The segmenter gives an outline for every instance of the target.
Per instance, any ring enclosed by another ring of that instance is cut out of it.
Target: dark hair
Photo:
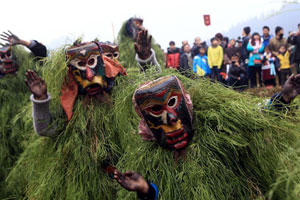
[[[216,37],[212,37],[214,38],[211,38],[211,43],[215,40],[217,40]]]
[[[171,45],[175,45],[175,42],[174,41],[170,41],[169,43],[170,47]]]
[[[243,29],[247,36],[251,31],[251,28],[248,26],[246,27],[243,28]]]
[[[255,44],[254,36],[258,35],[260,39],[262,37],[259,35],[260,34],[256,32],[252,34],[251,39],[251,45],[254,46]],[[260,41],[261,43],[261,40]]]
[[[283,28],[279,26],[278,25],[275,29],[275,33],[277,36],[277,33],[281,31],[282,29],[283,31]]]
[[[199,52],[201,49],[204,49],[206,53],[206,48],[204,46],[200,46],[199,48]]]
[[[268,29],[266,30],[270,31],[270,28],[267,26],[263,26],[263,29]]]
[[[217,33],[215,36],[216,40],[217,39],[223,40],[223,35],[221,33]]]
[[[202,46],[197,46],[194,51],[195,56],[196,55],[199,54],[201,49],[204,49],[206,54],[206,50],[205,47],[201,45]]]
[[[300,27],[300,23],[299,22],[298,27]]]
[[[224,37],[223,40],[224,42],[225,40],[227,44],[229,42],[229,38],[228,37]]]

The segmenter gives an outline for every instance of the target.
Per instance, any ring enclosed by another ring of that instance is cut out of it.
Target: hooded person
[[[299,117],[292,119],[288,117],[281,116],[281,112],[265,109],[256,105],[262,100],[234,92],[217,84],[213,84],[206,80],[191,80],[182,76],[175,72],[168,71],[158,74],[134,75],[133,80],[139,80],[129,86],[123,91],[117,89],[118,96],[115,100],[116,117],[119,119],[115,125],[119,130],[121,144],[124,145],[125,152],[118,163],[117,168],[122,171],[133,170],[138,172],[157,185],[161,199],[253,199],[266,196],[269,189],[278,174],[277,168],[282,164],[279,158],[298,140],[297,127],[294,123]],[[289,92],[295,95],[287,100],[287,93],[282,93],[273,98],[270,105],[275,106],[288,103],[298,95],[300,75],[292,83]],[[121,189],[118,193],[118,199],[133,199],[133,195]],[[129,105],[132,97],[134,110]]]
[[[36,42],[27,42],[18,38],[18,37],[10,32],[1,34],[1,39],[8,43],[0,47],[0,116],[0,190],[0,200],[11,194],[6,189],[7,184],[5,181],[10,170],[20,154],[23,150],[23,143],[26,138],[25,132],[31,128],[31,126],[25,123],[20,114],[24,112],[23,108],[29,101],[28,97],[29,93],[24,82],[25,76],[25,71],[30,68],[34,68],[38,71],[40,66],[34,61],[37,57],[41,56],[40,51],[36,51],[40,43]],[[23,42],[30,44],[29,47],[33,55],[31,55],[23,48],[19,46],[15,46]]]
[[[139,18],[131,18],[125,22],[119,32],[118,39],[118,43],[120,51],[120,59],[121,63],[124,63],[125,68],[135,67],[137,62],[143,72],[144,71],[152,66],[156,66],[156,70],[160,72],[161,70],[161,66],[164,62],[164,54],[159,46],[152,41],[152,36],[148,37],[148,32],[143,26],[143,20]]]

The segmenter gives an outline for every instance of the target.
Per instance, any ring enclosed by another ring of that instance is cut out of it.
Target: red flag
[[[204,15],[204,23],[206,26],[210,26],[211,25],[210,16],[211,15]]]

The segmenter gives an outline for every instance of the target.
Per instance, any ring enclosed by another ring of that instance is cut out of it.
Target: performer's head
[[[18,65],[17,67],[16,62],[14,59],[12,50],[11,46],[4,46],[0,48],[0,74],[2,75],[11,74],[15,73],[18,69]]]
[[[137,18],[131,18],[127,21],[126,26],[126,35],[134,40],[138,39],[137,38],[137,36],[138,32],[144,29],[143,26],[143,19]]]
[[[89,43],[84,43],[76,45],[66,50],[68,61],[69,59],[68,65],[71,71],[79,86],[79,90],[87,93],[92,96],[96,95],[106,90],[112,89],[108,87],[107,79],[105,75],[105,68],[101,53],[99,47],[96,43],[92,42],[87,42]]]
[[[137,112],[142,119],[140,126],[147,126],[144,130],[149,131],[149,134],[154,136],[156,140],[162,147],[170,149],[180,150],[186,147],[193,136],[192,119],[192,106],[189,95],[185,94],[182,84],[176,76],[166,76],[150,82],[143,85],[136,90],[133,97],[133,103],[135,104],[135,108]]]

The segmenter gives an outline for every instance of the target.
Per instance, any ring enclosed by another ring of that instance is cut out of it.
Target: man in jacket
[[[300,72],[300,22],[298,25],[298,31],[296,34],[295,32],[291,33],[288,39],[288,42],[293,45],[295,45],[294,55],[292,61],[295,65],[297,72],[298,75]]]
[[[166,67],[168,68],[179,69],[179,65],[180,65],[179,61],[180,57],[180,48],[178,48],[175,46],[175,42],[174,41],[170,41],[169,45],[171,46],[168,48],[167,55],[167,60]]]
[[[180,67],[179,69],[180,73],[188,77],[190,76],[192,65],[193,61],[191,55],[191,49],[189,44],[185,44],[183,48],[184,52],[183,53],[180,57]]]

